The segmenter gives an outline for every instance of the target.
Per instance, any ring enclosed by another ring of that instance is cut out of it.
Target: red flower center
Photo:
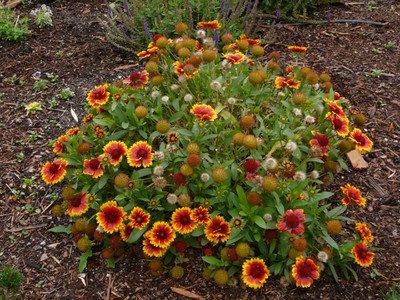
[[[147,150],[145,149],[139,149],[137,152],[137,157],[140,159],[145,158],[147,155]]]
[[[97,89],[99,90],[95,90],[94,93],[94,98],[98,99],[102,99],[104,95],[104,91]]]
[[[98,169],[100,164],[99,160],[97,159],[91,159],[89,163],[90,170],[91,169]]]
[[[108,222],[113,223],[117,221],[120,217],[119,213],[116,211],[106,211],[108,212],[104,212],[106,216]]]
[[[260,278],[264,274],[264,270],[258,265],[253,265],[251,268],[251,276],[255,278]]]
[[[309,277],[312,270],[305,262],[301,267],[299,271],[300,277]]]
[[[365,248],[364,247],[362,248],[358,248],[360,249],[356,252],[358,252],[358,256],[362,259],[365,259],[367,256],[367,252]]]
[[[75,197],[71,200],[71,205],[75,207],[79,207],[81,203],[81,197],[77,196]]]
[[[188,216],[181,216],[180,221],[181,223],[185,225],[186,224],[188,224],[190,219],[189,218]]]
[[[135,221],[139,223],[143,221],[143,218],[141,216],[137,216],[135,219]]]
[[[59,168],[59,165],[55,163],[51,164],[51,165],[49,169],[50,173],[54,174],[58,172]]]
[[[299,224],[299,220],[297,216],[293,214],[289,215],[287,215],[286,218],[286,223],[288,227],[292,228],[296,228]]]
[[[111,154],[111,157],[115,159],[115,158],[119,158],[120,157],[122,153],[121,153],[120,149],[116,148],[117,149],[113,149],[110,154]]]
[[[157,235],[160,239],[162,239],[166,237],[166,236],[165,232],[158,232]]]

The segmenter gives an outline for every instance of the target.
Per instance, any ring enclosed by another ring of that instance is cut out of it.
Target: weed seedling
[[[49,82],[50,81],[43,79],[36,81],[33,87],[33,89],[37,92],[42,91],[48,88],[48,84]]]
[[[71,98],[75,96],[75,93],[69,88],[64,88],[66,89],[62,89],[59,95],[60,98],[66,100]]]

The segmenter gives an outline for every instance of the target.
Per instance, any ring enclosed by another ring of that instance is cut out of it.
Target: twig
[[[378,26],[386,26],[388,23],[377,22],[365,20],[347,19],[341,19],[337,20],[327,20],[315,21],[315,20],[292,23],[281,24],[281,23],[269,25],[264,25],[267,27],[271,27],[290,26],[313,25],[329,24],[334,23],[361,23]]]
[[[13,228],[11,229],[5,228],[4,231],[9,232],[17,232],[27,230],[36,229],[40,228],[45,227],[49,224],[45,223],[42,223],[42,224],[28,226],[22,227]]]

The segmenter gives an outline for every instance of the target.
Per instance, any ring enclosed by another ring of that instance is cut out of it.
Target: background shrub
[[[183,22],[189,25],[189,29],[193,29],[199,21],[207,21],[218,19],[221,24],[219,32],[221,34],[229,32],[237,36],[241,33],[247,33],[252,32],[260,17],[257,9],[259,1],[243,0],[210,0],[206,1],[196,0],[175,0],[171,1],[159,0],[139,1],[141,0],[125,0],[111,3],[108,8],[106,25],[108,41],[112,44],[119,48],[129,52],[135,52],[146,47],[147,44],[154,34],[160,33],[168,37],[170,33],[175,31],[175,25],[179,22]]]

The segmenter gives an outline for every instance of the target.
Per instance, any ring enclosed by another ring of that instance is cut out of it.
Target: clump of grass
[[[17,268],[13,267],[5,267],[0,273],[0,299],[2,300],[11,299],[15,299],[16,294],[19,292],[20,288],[21,285],[24,280],[24,277]]]

